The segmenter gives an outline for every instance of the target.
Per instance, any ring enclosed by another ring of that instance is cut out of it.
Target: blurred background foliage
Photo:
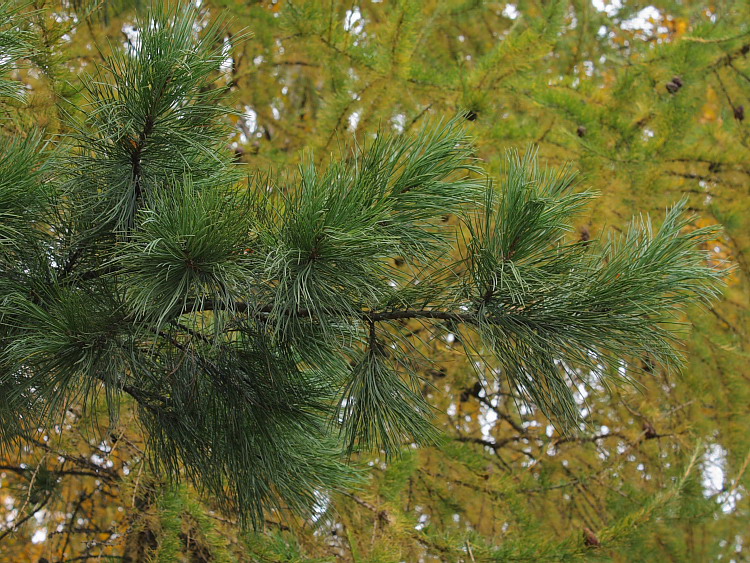
[[[578,435],[561,435],[538,410],[522,406],[512,390],[489,377],[492,366],[467,361],[457,334],[447,332],[425,339],[426,352],[440,359],[440,368],[426,373],[425,399],[437,408],[441,439],[435,448],[405,448],[401,457],[387,463],[378,455],[353,460],[368,468],[368,482],[358,490],[333,498],[321,497],[319,514],[308,522],[277,514],[261,532],[245,532],[188,488],[166,489],[142,462],[146,439],[125,406],[116,426],[109,425],[105,406],[95,421],[71,407],[64,424],[29,438],[20,457],[0,459],[0,561],[130,560],[135,561],[551,561],[583,558],[619,561],[747,561],[750,548],[746,468],[750,457],[750,382],[748,324],[750,225],[750,149],[744,105],[750,110],[750,5],[744,1],[519,0],[515,3],[469,0],[376,1],[198,0],[206,24],[220,17],[226,20],[224,80],[237,113],[227,145],[252,170],[293,170],[307,152],[320,162],[381,128],[414,133],[424,121],[462,113],[485,167],[499,176],[505,149],[537,145],[540,157],[555,167],[571,162],[580,184],[602,194],[580,218],[575,237],[585,241],[621,228],[636,210],[661,216],[665,207],[683,197],[700,218],[692,227],[722,224],[722,234],[708,245],[718,265],[723,259],[737,265],[722,301],[709,309],[690,311],[683,372],[669,375],[652,368],[646,357],[638,387],[604,389],[594,378],[574,390],[585,424]],[[36,51],[13,75],[26,86],[26,99],[15,101],[16,120],[0,120],[6,134],[22,136],[34,125],[51,134],[69,133],[65,123],[86,118],[80,78],[116,46],[138,43],[134,17],[146,2],[127,0],[34,0],[23,7]],[[418,333],[425,328],[415,321],[402,329]]]

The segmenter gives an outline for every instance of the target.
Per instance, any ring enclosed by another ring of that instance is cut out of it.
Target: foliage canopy
[[[559,558],[610,541],[695,486],[693,448],[657,496],[631,503],[611,527],[578,541],[554,539],[527,549],[521,541],[534,527],[519,525],[519,539],[499,543],[456,529],[428,538],[394,507],[415,472],[429,472],[431,455],[478,477],[506,444],[528,441],[529,414],[548,423],[555,446],[619,435],[600,430],[581,406],[581,390],[630,387],[682,362],[676,335],[691,304],[714,302],[727,271],[715,263],[710,245],[721,236],[714,225],[699,225],[685,197],[655,225],[645,215],[599,241],[575,233],[595,194],[577,186],[598,181],[590,162],[580,183],[566,166],[542,167],[533,148],[499,153],[484,146],[502,134],[510,142],[546,140],[526,133],[533,117],[518,102],[516,123],[489,126],[490,96],[499,89],[578,122],[576,136],[585,148],[633,171],[655,148],[625,132],[631,123],[579,103],[593,86],[535,89],[547,78],[528,71],[551,50],[567,16],[563,2],[550,3],[543,12],[515,23],[472,65],[449,64],[445,50],[419,50],[419,23],[427,13],[445,25],[476,26],[483,6],[424,7],[403,3],[363,17],[360,7],[347,11],[343,27],[329,23],[338,12],[313,2],[250,10],[227,22],[192,7],[155,6],[131,27],[126,45],[97,43],[96,60],[75,53],[82,41],[63,38],[66,23],[82,33],[76,10],[91,32],[110,27],[111,10],[127,19],[128,6],[72,7],[51,40],[45,11],[4,5],[8,23],[0,33],[0,89],[6,114],[0,148],[0,391],[0,445],[8,458],[31,444],[50,455],[49,432],[92,422],[106,453],[135,426],[127,464],[148,472],[148,484],[131,480],[133,505],[156,510],[162,524],[154,547],[142,532],[130,534],[126,551],[135,560],[149,551],[166,561],[185,547],[179,535],[187,517],[213,553],[228,553],[188,486],[165,488],[159,480],[194,485],[212,507],[259,529],[283,515],[340,526],[320,515],[335,495],[377,515],[394,539],[380,555],[371,545],[368,557],[397,560],[400,542],[443,558],[462,550],[490,559]],[[318,88],[309,76],[293,75],[286,88],[290,106],[271,120],[231,99],[239,91],[264,102],[239,69],[247,45],[281,48],[275,29],[292,35],[295,55],[310,41],[347,65],[331,65]],[[475,400],[510,425],[516,437],[489,439],[482,428],[450,438],[441,419],[457,407],[438,401],[448,355],[462,366],[451,378],[466,385],[459,402]],[[49,470],[43,459],[33,474],[16,465],[32,515],[54,498],[65,467]],[[395,505],[382,510],[353,492],[364,476],[346,462],[384,458],[378,496]],[[50,111],[30,129],[25,108],[44,101],[22,98],[19,80],[33,88],[42,70]],[[378,101],[399,84],[414,85],[414,98],[434,100],[397,113]],[[528,482],[512,488],[513,471],[479,493],[522,504]],[[647,119],[678,125],[679,76],[665,94],[674,102]],[[251,534],[244,548],[255,554],[294,547]],[[110,468],[67,453],[106,483],[123,479]],[[611,86],[611,107],[622,102],[634,78],[626,72]],[[346,118],[358,136],[329,154]],[[387,51],[358,26],[380,21]],[[429,117],[431,104],[443,104],[439,89],[453,93],[455,105]],[[558,487],[542,469],[529,478],[543,489]],[[443,492],[437,512],[463,513]],[[249,16],[257,39],[233,28]],[[268,143],[267,155],[248,155],[254,149],[252,138]],[[641,440],[659,437],[644,417]],[[349,535],[349,557],[357,559],[358,541]],[[617,131],[619,145],[608,140],[606,129]],[[296,157],[303,143],[315,149]],[[69,41],[68,59],[57,48]]]

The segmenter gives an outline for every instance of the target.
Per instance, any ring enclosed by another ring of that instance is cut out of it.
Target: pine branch
[[[716,234],[708,229],[689,230],[683,203],[670,210],[659,229],[647,219],[637,220],[623,236],[586,244],[570,243],[573,220],[594,194],[576,189],[572,172],[542,169],[532,149],[524,157],[510,152],[496,186],[489,181],[459,118],[425,127],[414,136],[380,133],[341,158],[320,167],[312,157],[303,158],[298,174],[277,182],[262,175],[244,182],[226,149],[230,124],[221,121],[231,111],[220,103],[227,40],[221,26],[203,27],[197,11],[155,7],[139,24],[139,41],[110,55],[95,77],[85,79],[86,113],[76,122],[71,151],[52,160],[40,150],[41,136],[1,142],[0,181],[0,294],[0,386],[9,399],[0,404],[2,440],[17,438],[20,429],[44,426],[73,402],[94,405],[101,391],[114,420],[120,395],[130,395],[149,438],[149,461],[171,478],[188,478],[244,523],[262,525],[267,508],[287,506],[302,514],[313,515],[318,493],[351,485],[354,476],[340,461],[341,450],[384,449],[386,457],[397,456],[404,442],[429,443],[435,436],[420,369],[414,336],[401,326],[411,320],[454,332],[470,357],[480,359],[508,383],[512,396],[526,399],[555,420],[574,428],[581,416],[571,385],[583,372],[613,380],[629,377],[628,360],[646,355],[667,366],[678,362],[674,331],[687,306],[716,298],[724,272],[710,269],[698,247]],[[498,81],[497,61],[514,48],[510,73],[521,74],[524,53],[542,57],[565,16],[560,1],[543,18],[551,26],[522,25],[479,60],[469,81],[490,86]],[[416,10],[395,22],[390,58],[407,57],[417,26]],[[379,83],[378,68],[367,52],[347,48],[338,53],[374,72],[361,83]],[[330,111],[361,104],[344,86]],[[479,445],[501,448],[509,442],[462,438]],[[327,46],[342,45],[330,27]],[[499,413],[516,431],[523,430],[507,413]],[[614,434],[595,433],[584,439],[596,441]],[[405,85],[421,80],[394,74]]]
[[[408,309],[397,311],[379,311],[363,310],[353,315],[349,309],[326,309],[322,311],[327,317],[335,318],[360,320],[366,323],[375,322],[387,322],[418,319],[427,320],[439,320],[476,325],[480,323],[480,317],[476,314],[455,311],[427,309]],[[211,311],[221,311],[229,309],[227,305],[208,299],[195,301],[182,309],[181,314],[188,314]],[[275,305],[257,305],[240,302],[231,302],[231,310],[236,312],[267,316],[276,310]],[[296,317],[303,319],[315,319],[320,310],[298,309],[290,312]]]

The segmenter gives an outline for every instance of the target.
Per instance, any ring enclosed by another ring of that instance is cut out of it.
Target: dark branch
[[[79,470],[48,469],[49,472],[59,476],[65,476],[69,475],[76,476],[88,476],[108,480],[109,478],[109,474],[103,474],[99,472]],[[20,475],[26,475],[34,470],[30,467],[24,467],[12,465],[4,465],[0,465],[0,470],[13,472]]]
[[[407,309],[398,311],[361,311],[360,320],[367,322],[386,322],[398,320],[406,320],[417,319],[450,321],[465,324],[479,324],[484,320],[490,320],[487,316],[479,316],[475,314],[431,309]],[[194,301],[183,309],[181,314],[186,314],[206,311],[224,310],[228,308],[223,304],[210,300]],[[270,314],[274,309],[271,305],[253,307],[243,302],[236,302],[232,304],[232,309],[237,312],[264,315]],[[297,318],[311,318],[315,317],[315,312],[308,309],[300,309],[291,313]],[[340,311],[323,311],[328,314],[343,316],[347,316],[351,313]]]

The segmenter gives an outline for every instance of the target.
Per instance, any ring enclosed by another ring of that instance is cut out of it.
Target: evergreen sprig
[[[357,149],[350,159],[334,162],[323,171],[318,171],[310,160],[299,168],[299,188],[284,198],[279,217],[260,232],[253,250],[253,259],[258,265],[258,278],[266,281],[259,299],[260,304],[272,306],[269,319],[276,329],[286,333],[300,322],[299,310],[308,311],[307,317],[317,320],[331,318],[322,327],[334,327],[337,316],[354,317],[390,298],[393,293],[392,281],[404,277],[387,259],[401,255],[413,263],[433,260],[446,250],[453,235],[452,230],[439,228],[439,217],[466,209],[479,197],[481,184],[469,174],[478,171],[467,137],[455,120],[433,128],[425,128],[416,138],[379,136],[368,147]]]
[[[179,317],[187,303],[209,299],[230,309],[237,294],[245,289],[248,273],[244,263],[245,243],[248,239],[247,226],[237,197],[217,185],[201,190],[189,176],[185,176],[174,188],[167,187],[155,194],[147,205],[139,211],[135,220],[137,226],[130,239],[117,254],[117,263],[124,276],[124,287],[127,302],[132,306],[134,315],[140,318],[150,318],[159,323]]]
[[[429,420],[434,411],[421,393],[422,381],[407,362],[399,360],[395,347],[386,347],[377,337],[374,322],[371,322],[368,348],[352,370],[341,396],[337,415],[346,449],[349,454],[362,447],[382,450],[387,459],[398,456],[403,445],[410,442],[423,444],[433,442],[437,435]]]
[[[498,196],[489,188],[484,212],[468,225],[472,236],[467,246],[470,295],[477,314],[476,327],[512,385],[554,419],[567,424],[578,421],[579,415],[569,383],[570,379],[584,379],[581,369],[600,378],[605,372],[617,374],[623,361],[639,366],[641,358],[670,367],[679,365],[679,355],[674,346],[674,330],[690,302],[715,299],[725,271],[707,268],[706,252],[697,249],[717,233],[715,228],[687,230],[691,218],[684,215],[684,201],[669,209],[660,228],[655,231],[649,218],[634,222],[623,237],[611,237],[599,248],[588,241],[569,243],[564,240],[573,216],[593,194],[574,191],[570,174],[540,171],[531,152],[521,159],[515,153],[508,156],[509,167]]]
[[[229,124],[222,118],[232,112],[220,102],[228,87],[219,83],[221,67],[227,57],[223,46],[221,21],[201,25],[199,11],[189,8],[171,9],[157,5],[138,26],[138,39],[128,50],[112,47],[112,54],[96,74],[83,80],[88,101],[85,120],[75,139],[78,145],[75,160],[78,171],[72,180],[71,190],[77,201],[98,211],[97,221],[120,234],[132,229],[137,210],[158,194],[160,187],[173,183],[173,178],[188,172],[196,182],[209,178],[226,179],[229,158],[223,147]],[[195,28],[202,28],[201,36],[196,37]]]

